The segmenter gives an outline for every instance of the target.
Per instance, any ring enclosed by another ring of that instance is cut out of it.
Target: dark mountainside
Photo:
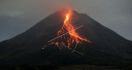
[[[43,50],[41,48],[47,47],[46,46],[48,41],[53,38],[56,37],[56,32],[59,30],[63,23],[63,18],[62,12],[64,11],[59,11],[49,16],[31,28],[25,32],[11,39],[4,41],[0,43],[0,64],[35,64],[54,65],[73,64],[88,64],[107,65],[125,65],[132,64],[132,42],[123,38],[116,33],[109,29],[105,27],[88,16],[84,14],[79,14],[81,13],[74,12],[74,17],[73,21],[74,25],[83,25],[83,27],[77,30],[79,33],[89,38],[92,42],[93,43],[85,43],[77,47],[76,50],[82,53],[82,55],[76,54],[78,53],[73,52],[67,48],[64,48],[60,49],[56,47],[52,46],[49,46]]]

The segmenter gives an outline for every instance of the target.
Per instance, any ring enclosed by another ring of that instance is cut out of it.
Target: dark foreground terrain
[[[3,66],[5,65],[0,66],[0,70],[132,70],[132,66],[107,66],[93,65],[89,65],[85,64],[87,65],[81,64],[79,65],[69,65],[55,66],[51,66],[37,65],[7,65]]]

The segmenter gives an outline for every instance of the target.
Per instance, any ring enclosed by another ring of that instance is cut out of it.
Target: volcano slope
[[[74,11],[73,22],[74,25],[82,25],[84,26],[76,31],[86,37],[90,40],[91,40],[91,43],[84,43],[78,46],[75,50],[80,51],[78,52],[82,53],[81,55],[76,53],[77,52],[73,52],[67,48],[60,48],[62,49],[53,46],[49,46],[48,43],[48,41],[55,37],[57,32],[61,27],[63,24],[63,11],[59,11],[57,12],[56,12],[47,17],[35,25],[28,30],[23,33],[16,36],[15,37],[8,40],[6,40],[0,43],[0,64],[39,64],[48,65],[75,64],[88,64],[107,65],[127,65],[132,64],[132,42],[128,40],[125,39],[113,31],[97,22],[85,14],[82,14]],[[43,50],[41,49],[44,48]]]

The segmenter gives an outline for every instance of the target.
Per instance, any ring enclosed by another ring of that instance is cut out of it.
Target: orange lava
[[[72,23],[72,19],[73,11],[71,9],[67,9],[67,11],[64,16],[65,18],[64,19],[62,28],[58,31],[57,36],[59,36],[67,32],[67,35],[63,36],[62,36],[59,38],[57,38],[59,39],[52,43],[54,44],[61,47],[65,46],[66,47],[70,48],[74,43],[78,44],[84,42],[91,42],[85,38],[80,36],[79,33],[78,34],[76,30],[77,30],[75,27]]]

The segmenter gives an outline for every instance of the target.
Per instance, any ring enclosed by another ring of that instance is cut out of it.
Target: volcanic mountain
[[[78,46],[75,50],[69,49],[65,47],[60,49],[60,48],[52,46],[53,45],[48,45],[48,41],[52,39],[57,36],[56,35],[57,31],[60,29],[63,24],[63,10],[56,12],[47,17],[32,27],[28,30],[23,33],[18,35],[15,37],[8,40],[6,40],[0,43],[0,63],[3,64],[50,64],[48,65],[57,64],[94,64],[117,65],[123,65],[132,64],[132,42],[128,40],[125,39],[113,31],[97,22],[85,14],[77,13],[79,12],[74,11],[73,22],[74,25],[83,25],[83,27],[79,29],[75,30],[82,35],[86,36],[92,42],[90,43],[85,43]],[[73,51],[77,51],[78,52],[73,52]]]

